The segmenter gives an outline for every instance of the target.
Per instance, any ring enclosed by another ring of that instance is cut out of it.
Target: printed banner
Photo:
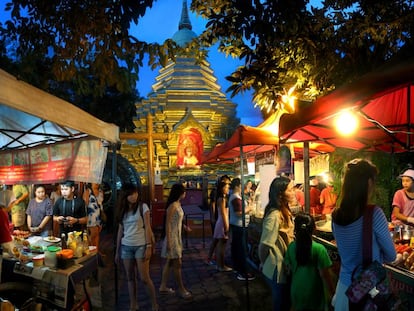
[[[0,152],[0,184],[27,184],[42,183],[46,184],[60,182],[66,180],[70,180],[82,182],[101,183],[107,155],[107,148],[103,146],[102,141],[95,139],[83,139],[66,142],[63,142],[20,150],[4,151]]]

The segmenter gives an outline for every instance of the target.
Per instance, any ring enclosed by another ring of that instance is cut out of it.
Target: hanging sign
[[[22,149],[0,152],[0,183],[5,184],[13,184],[56,183],[68,179],[83,182],[99,183],[101,182],[107,154],[107,148],[103,146],[102,142],[97,139],[84,139],[39,146],[27,149]]]

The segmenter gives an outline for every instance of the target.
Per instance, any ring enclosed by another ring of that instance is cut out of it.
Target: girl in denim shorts
[[[128,285],[128,291],[130,299],[130,311],[138,311],[137,292],[138,279],[136,273],[137,267],[141,279],[145,286],[152,303],[152,310],[158,310],[158,306],[156,298],[155,288],[149,273],[149,266],[152,253],[152,248],[156,246],[152,244],[152,232],[150,224],[150,215],[148,206],[141,202],[140,188],[134,185],[124,185],[120,194],[117,207],[119,213],[118,218],[118,229],[115,258],[115,262],[119,263],[121,258],[125,268]]]

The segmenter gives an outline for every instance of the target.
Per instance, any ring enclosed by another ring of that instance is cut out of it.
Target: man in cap
[[[401,222],[409,224],[414,226],[414,169],[409,168],[403,172],[400,176],[403,188],[395,192],[392,204],[393,208],[392,218],[393,222]]]
[[[59,225],[59,236],[63,233],[67,234],[68,232],[75,231],[81,231],[84,229],[87,222],[87,215],[86,210],[85,203],[82,198],[76,197],[74,193],[75,191],[75,186],[73,181],[66,181],[61,184],[61,196],[55,203],[53,209],[53,218],[55,223],[56,221]]]

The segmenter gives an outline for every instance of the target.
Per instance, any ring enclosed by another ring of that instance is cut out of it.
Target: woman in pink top
[[[414,226],[414,169],[407,169],[404,173],[399,176],[401,179],[403,188],[395,192],[392,204],[393,208],[392,218],[393,222],[400,222],[407,223]]]

